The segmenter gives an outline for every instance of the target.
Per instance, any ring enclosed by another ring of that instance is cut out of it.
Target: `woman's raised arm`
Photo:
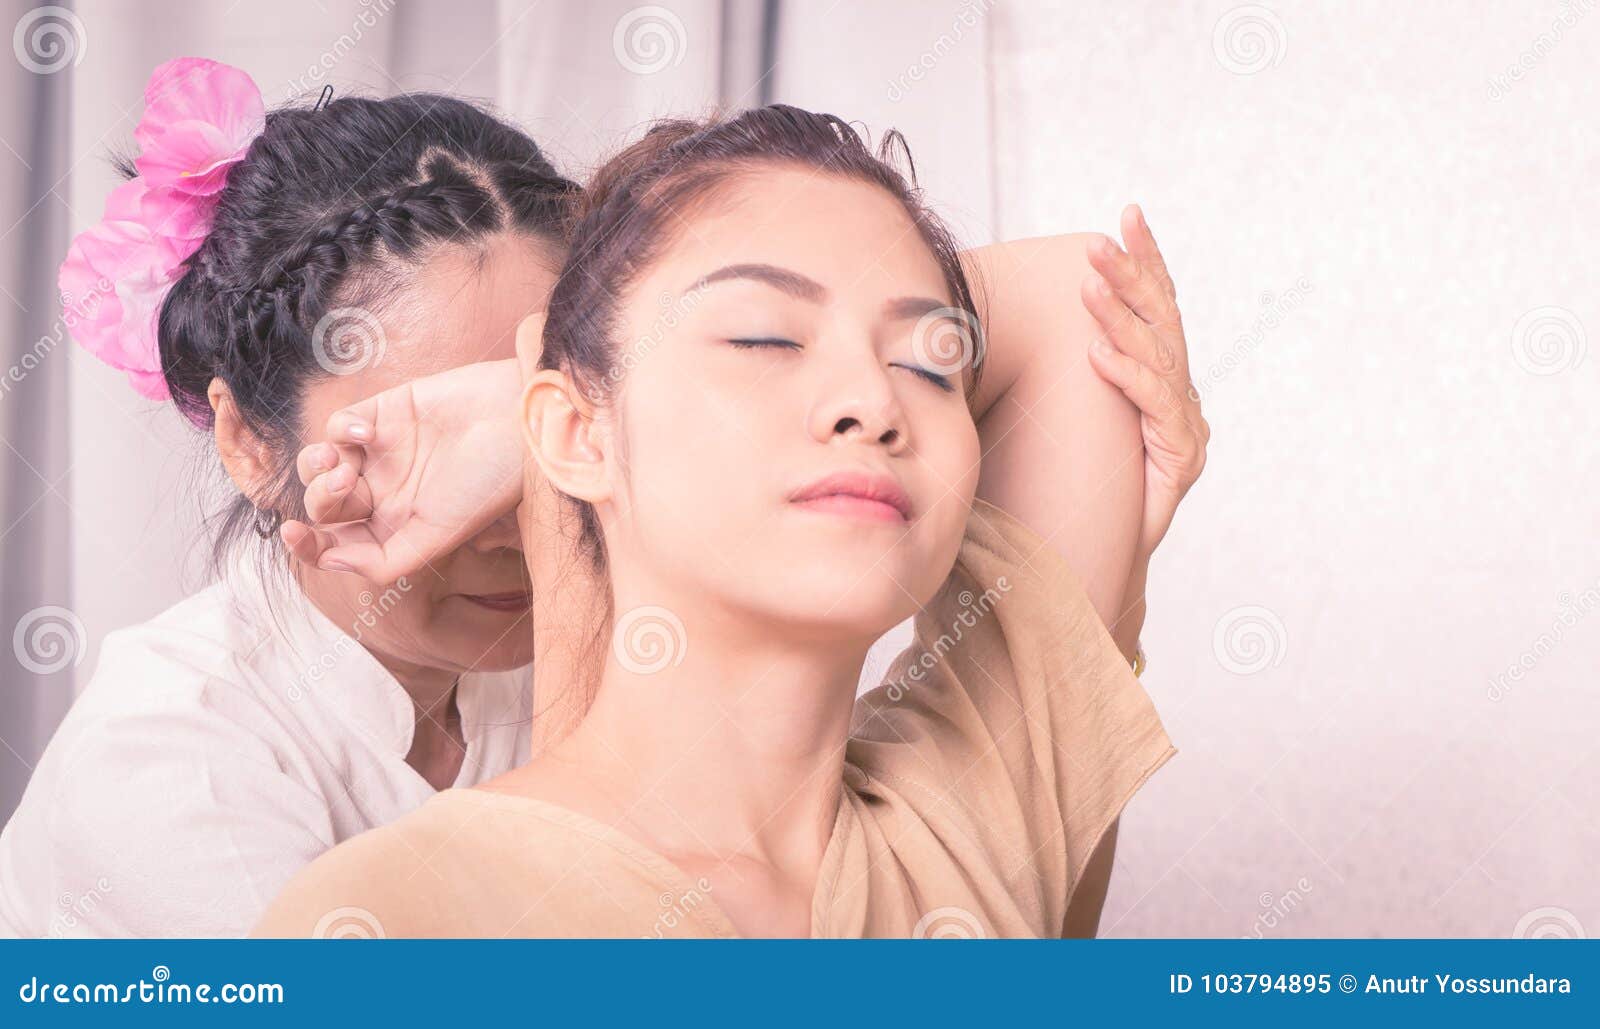
[[[1202,470],[1209,431],[1189,386],[1187,351],[1171,278],[1139,209],[1131,205],[1123,212],[1122,227],[1128,251],[1100,233],[1081,233],[1013,241],[968,251],[962,256],[978,290],[985,323],[987,362],[974,408],[984,452],[978,495],[1019,518],[1060,552],[1075,571],[1119,646],[1131,658],[1143,619],[1143,587],[1150,556],[1168,528],[1178,503]],[[1113,349],[1097,354],[1094,341],[1107,340]]]

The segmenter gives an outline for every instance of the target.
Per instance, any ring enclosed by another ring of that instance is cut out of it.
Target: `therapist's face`
[[[401,584],[379,585],[348,573],[297,565],[297,577],[317,606],[401,678],[409,668],[452,672],[505,670],[529,663],[532,656],[529,584],[514,516],[506,516],[456,550],[434,560]],[[516,325],[528,314],[544,307],[558,271],[559,255],[545,246],[512,237],[502,237],[482,251],[447,247],[415,270],[376,315],[386,340],[381,358],[350,374],[328,376],[309,387],[302,403],[306,439],[312,439],[335,411],[402,383],[470,363],[514,358]]]

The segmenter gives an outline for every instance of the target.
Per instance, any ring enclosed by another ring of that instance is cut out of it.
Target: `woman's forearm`
[[[1136,561],[1124,591],[1123,610],[1114,622],[1109,625],[1110,632],[1119,649],[1131,663],[1137,649],[1146,613],[1145,595],[1148,572],[1148,558]]]
[[[1144,454],[1137,407],[1090,366],[1085,353],[1100,329],[1080,298],[1081,282],[1092,273],[1085,250],[1093,234],[1073,234],[1008,242],[966,252],[962,257],[977,289],[985,326],[987,361],[974,407],[984,454],[978,495],[1022,520],[1062,555],[1083,583],[1094,606],[1112,632],[1142,619],[1142,588],[1137,620],[1126,616],[1142,511]]]

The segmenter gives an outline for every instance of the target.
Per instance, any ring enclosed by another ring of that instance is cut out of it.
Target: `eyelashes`
[[[896,363],[892,363],[892,367],[898,367],[910,371],[931,383],[944,392],[953,392],[955,387],[948,377],[919,366]]]
[[[772,347],[790,350],[801,350],[800,344],[791,340],[774,337],[746,337],[742,338],[732,338],[727,341],[739,349],[752,349],[766,347]]]
[[[798,351],[803,349],[798,342],[780,337],[739,337],[727,339],[728,343],[739,349],[756,349],[765,348]],[[948,377],[921,366],[891,361],[891,366],[906,370],[928,382],[944,392],[953,392],[955,387]]]

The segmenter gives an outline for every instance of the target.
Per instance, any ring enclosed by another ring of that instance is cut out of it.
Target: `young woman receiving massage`
[[[603,168],[585,196],[547,312],[518,333],[527,389],[517,422],[532,456],[521,520],[535,597],[536,744],[532,761],[476,788],[445,789],[413,813],[334,848],[295,877],[256,929],[258,935],[314,935],[344,911],[385,936],[900,936],[939,933],[953,920],[966,935],[1029,936],[1093,933],[1103,898],[1115,821],[1128,798],[1174,751],[1130,666],[1149,555],[1198,470],[1208,430],[1187,390],[1181,330],[1169,278],[1137,211],[1124,220],[1132,255],[1090,248],[1109,285],[1086,284],[1084,302],[1116,346],[1090,359],[1139,406],[1088,421],[1119,447],[1085,472],[1028,428],[1042,410],[1059,431],[1077,414],[1048,411],[1079,356],[1051,351],[1052,331],[985,356],[969,271],[1006,290],[994,259],[963,260],[916,193],[841,120],[779,105],[708,123],[665,122]],[[443,546],[505,502],[471,467],[487,458],[430,425],[430,408],[503,424],[486,389],[471,406],[446,372],[334,415],[330,446],[302,457],[312,517],[344,526],[294,529],[301,560],[334,561],[379,579]],[[878,688],[855,700],[862,660],[880,634],[915,614],[915,638]],[[664,631],[664,650],[638,652],[631,631]],[[1086,531],[1085,512],[1103,504],[1109,525]]]

